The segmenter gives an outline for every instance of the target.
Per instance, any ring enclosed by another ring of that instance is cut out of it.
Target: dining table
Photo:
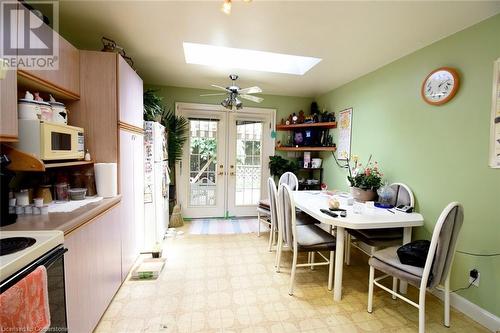
[[[324,224],[334,227],[336,231],[336,249],[335,253],[334,290],[333,292],[335,301],[340,301],[342,297],[342,283],[345,245],[346,229],[374,229],[403,227],[403,244],[411,242],[412,228],[423,225],[424,219],[422,215],[416,212],[408,213],[391,209],[387,209],[375,207],[368,207],[368,205],[356,203],[356,213],[354,212],[353,205],[349,205],[348,199],[346,195],[331,195],[325,191],[294,191],[293,195],[296,208],[297,208]],[[321,209],[329,209],[328,201],[332,196],[339,201],[341,209],[345,209],[346,213],[345,217],[340,216],[340,212],[336,212],[339,217],[333,217],[322,212]],[[406,293],[407,286],[407,282],[401,280],[400,287],[400,292]]]

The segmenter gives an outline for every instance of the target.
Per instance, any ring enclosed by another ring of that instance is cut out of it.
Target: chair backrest
[[[439,217],[434,229],[428,254],[426,261],[422,278],[423,288],[428,287],[433,288],[439,284],[443,285],[450,271],[455,251],[458,236],[463,223],[464,215],[463,208],[461,204],[457,202],[452,202],[444,209]],[[431,281],[428,280],[432,272]]]
[[[294,173],[290,172],[285,172],[285,173],[281,175],[278,185],[285,184],[287,184],[290,188],[292,190],[298,190],[298,179],[296,175]]]
[[[278,191],[278,212],[280,224],[281,231],[284,242],[292,249],[296,247],[296,236],[295,238],[296,230],[296,213],[292,190],[290,188],[287,184],[280,184]]]
[[[271,223],[275,228],[279,228],[278,220],[277,199],[277,192],[276,185],[273,178],[269,176],[268,181],[268,195],[270,203],[270,207]]]
[[[415,207],[415,203],[414,196],[412,191],[406,184],[400,183],[393,183],[389,186],[395,191],[395,197],[393,200],[392,204],[395,206],[401,205],[405,205],[413,207]]]

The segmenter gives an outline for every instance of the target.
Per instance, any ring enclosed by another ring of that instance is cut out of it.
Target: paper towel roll
[[[102,197],[107,198],[113,197],[117,195],[117,163],[95,163],[94,165],[96,186],[98,195]]]

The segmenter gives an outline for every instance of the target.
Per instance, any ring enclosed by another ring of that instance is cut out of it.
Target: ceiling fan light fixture
[[[232,1],[230,0],[224,0],[224,3],[222,4],[221,11],[227,15],[230,15],[231,13],[232,5]]]
[[[234,102],[235,102],[234,104],[237,110],[241,110],[243,108],[243,104],[242,101],[237,98],[235,98]]]
[[[230,98],[231,97],[228,97],[224,99],[221,103],[221,105],[227,109],[232,110],[232,102]]]

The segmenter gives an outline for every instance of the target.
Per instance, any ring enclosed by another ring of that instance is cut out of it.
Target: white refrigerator
[[[170,181],[168,173],[168,161],[167,140],[165,128],[160,123],[149,121],[144,121],[144,144],[145,164],[144,168],[145,176],[144,203],[145,201],[145,236],[144,243],[146,252],[154,250],[160,245],[160,249],[168,227],[169,215],[169,185]]]

